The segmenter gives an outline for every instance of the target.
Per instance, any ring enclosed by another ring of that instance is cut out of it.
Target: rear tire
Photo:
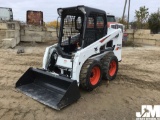
[[[105,80],[111,80],[115,79],[116,76],[118,71],[118,60],[116,56],[111,52],[109,53],[105,56],[102,58],[101,62],[102,66],[103,74],[102,78]]]
[[[83,64],[80,74],[80,86],[84,89],[88,91],[91,91],[98,86],[101,80],[102,76],[102,70],[100,62],[99,62],[95,60],[89,59]]]

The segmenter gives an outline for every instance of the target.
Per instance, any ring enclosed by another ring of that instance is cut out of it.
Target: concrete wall
[[[0,47],[2,47],[2,41],[5,37],[6,39],[6,31],[4,30],[0,30]]]
[[[20,31],[21,35],[20,33],[21,37],[21,41],[29,42],[33,41],[34,42],[45,42],[53,40],[56,40],[56,30],[54,29],[48,29],[42,26],[35,26],[31,25],[27,25],[25,26],[21,26],[21,33]]]
[[[21,25],[19,21],[18,23],[17,21],[15,22],[0,22],[0,47],[4,46],[6,47],[10,47],[12,48],[16,46],[20,41],[29,42],[43,42],[52,41],[56,41],[57,37],[56,36],[56,30],[53,28],[47,28],[42,26],[26,25]],[[160,46],[160,34],[150,34],[150,30],[139,29],[139,30],[128,29],[126,32],[128,35],[128,40],[133,41],[135,42],[133,43],[140,44],[153,45]]]
[[[151,34],[150,30],[139,29],[139,30],[128,29],[126,32],[128,35],[128,40],[133,41],[135,42],[133,43],[147,45],[151,45],[160,46],[160,34]]]
[[[18,43],[19,45],[20,39],[20,23],[17,21],[10,22],[8,21],[9,22],[4,21],[6,22],[1,21],[0,24],[0,47],[8,47],[6,48],[11,47],[11,48],[15,47]]]
[[[21,23],[17,21],[15,22],[0,22],[0,47],[4,47],[8,48],[9,47],[13,48],[14,47],[22,41],[27,42],[44,42],[51,41],[56,41],[57,37],[56,36],[56,30],[53,28],[47,28],[43,26],[26,25],[19,24]]]

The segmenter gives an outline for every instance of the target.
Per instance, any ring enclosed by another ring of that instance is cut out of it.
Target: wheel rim
[[[96,85],[98,82],[100,78],[100,68],[96,66],[97,67],[93,67],[91,73],[90,78],[90,82],[92,85]]]
[[[114,75],[116,72],[117,67],[116,62],[117,61],[112,60],[110,63],[109,70],[109,74],[110,76],[114,76]]]

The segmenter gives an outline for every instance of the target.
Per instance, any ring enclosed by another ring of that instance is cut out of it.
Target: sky
[[[70,7],[72,6],[83,5],[100,9],[104,10],[107,13],[109,13],[116,16],[117,17],[122,17],[125,0],[55,0],[57,1],[53,0],[0,0],[0,7],[8,7],[12,8],[14,17],[15,20],[26,21],[26,11],[28,10],[43,11],[44,20],[45,22],[49,22],[57,19],[58,15],[57,12],[57,8]],[[137,10],[142,6],[147,6],[145,7],[149,8],[149,13],[157,12],[159,7],[160,10],[160,0],[131,0],[130,17],[130,21],[132,21],[136,18],[134,18],[135,14],[135,10]],[[126,10],[126,16],[127,14],[127,8]]]

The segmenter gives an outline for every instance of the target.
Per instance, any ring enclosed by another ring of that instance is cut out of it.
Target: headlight
[[[53,53],[55,54],[53,55],[55,60],[57,60],[58,56],[57,53]]]

